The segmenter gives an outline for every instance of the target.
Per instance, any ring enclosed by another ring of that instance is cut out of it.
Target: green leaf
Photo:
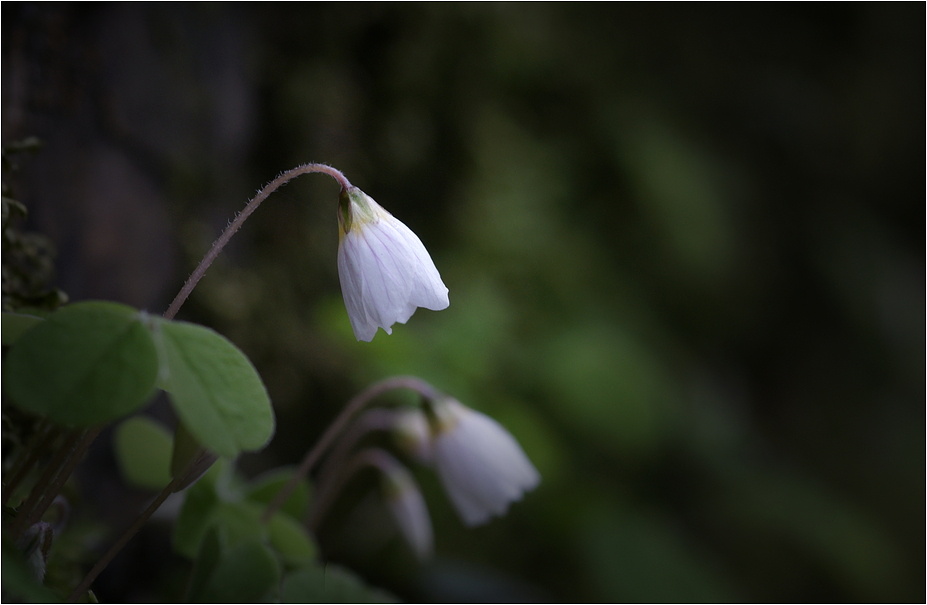
[[[63,307],[48,318],[27,331],[11,348],[3,368],[3,382],[8,395],[20,406],[29,411],[44,415],[61,424],[82,427],[110,421],[135,411],[148,401],[154,389],[158,368],[157,354],[150,334],[143,324],[141,314],[131,307],[109,302],[81,302]]]
[[[206,476],[187,490],[185,500],[175,526],[173,541],[174,549],[180,554],[192,559],[196,556],[208,531],[213,527],[217,531],[221,544],[224,548],[231,547],[252,539],[267,539],[269,529],[259,520],[264,507],[248,501],[225,502],[220,496],[217,483],[214,478],[220,465],[216,465]]]
[[[268,524],[269,537],[271,546],[279,553],[286,564],[296,567],[310,563],[316,560],[318,552],[316,546],[303,525],[287,514],[277,513],[270,520]]]
[[[271,544],[281,556],[286,564],[297,567],[315,560],[317,556],[317,548],[313,540],[298,519],[303,518],[309,503],[309,487],[306,481],[302,480],[280,508],[279,512],[269,520],[268,529]],[[280,490],[293,476],[293,470],[280,468],[270,471],[254,479],[246,488],[245,497],[259,507],[261,511],[272,501]]]
[[[7,312],[2,312],[2,325],[0,325],[2,329],[2,345],[7,346],[11,345],[23,334],[31,328],[43,321],[42,318],[31,315]]]
[[[178,422],[175,430],[173,448],[170,466],[170,473],[172,477],[176,477],[178,473],[183,472],[194,456],[198,454],[201,447],[186,428],[182,422]]]
[[[221,544],[226,547],[233,547],[244,542],[255,539],[265,539],[267,535],[267,527],[260,521],[262,508],[249,502],[220,502],[216,508],[211,522],[217,529],[219,533]]]
[[[253,480],[247,487],[246,498],[252,501],[267,505],[273,500],[282,487],[289,481],[293,474],[293,469],[279,468],[263,474]],[[280,508],[280,511],[286,513],[296,519],[301,519],[305,513],[310,499],[310,492],[308,482],[302,479]]]
[[[344,568],[334,565],[309,565],[287,575],[283,582],[281,603],[394,603],[398,601],[395,597],[384,591],[369,587],[354,573]]]
[[[208,582],[220,559],[220,546],[218,533],[213,526],[204,536],[191,572],[186,600],[190,602],[202,602],[203,594]]]
[[[218,603],[252,603],[264,601],[279,582],[281,575],[280,566],[270,549],[256,540],[250,540],[232,548],[228,555],[222,558],[216,567],[203,594],[203,602]]]
[[[200,548],[201,543],[209,528],[216,508],[220,501],[216,486],[216,481],[224,466],[220,461],[196,483],[185,492],[185,499],[175,525],[172,540],[174,551],[193,560]]]
[[[181,491],[196,482],[217,460],[217,455],[205,451],[184,426],[182,422],[178,422],[175,431],[170,463],[170,476],[176,478],[179,473],[188,472],[187,476],[174,488],[175,492]],[[188,466],[195,456],[199,458],[192,467]]]
[[[223,456],[234,457],[241,451],[260,450],[270,439],[274,430],[274,416],[268,395],[258,374],[246,356],[232,343],[214,331],[198,325],[175,321],[159,321],[156,325],[155,334],[163,359],[161,387],[169,393],[172,402],[184,425],[194,438],[205,447]]]
[[[146,417],[135,417],[122,422],[115,431],[114,442],[116,456],[121,472],[128,482],[141,488],[160,491],[172,480],[169,470],[172,447],[172,438],[169,432],[160,424]]]

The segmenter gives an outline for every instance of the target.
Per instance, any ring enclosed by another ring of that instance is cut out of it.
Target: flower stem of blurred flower
[[[384,393],[394,389],[405,388],[416,391],[426,398],[433,398],[440,395],[430,384],[418,378],[410,376],[397,376],[375,383],[351,399],[316,443],[306,454],[298,468],[290,479],[280,490],[263,512],[262,521],[266,523],[284,503],[296,487],[309,473],[333,444],[336,438],[344,431],[351,419],[359,413],[371,400]]]
[[[430,520],[424,500],[410,472],[388,452],[380,448],[372,447],[360,451],[332,476],[326,482],[321,482],[309,516],[308,525],[311,531],[315,531],[319,523],[347,482],[359,471],[366,467],[373,467],[380,471],[384,480],[383,488],[386,501],[404,537],[419,558],[424,559],[431,555],[433,539]]]
[[[324,463],[318,474],[317,484],[321,485],[331,480],[342,466],[353,448],[368,434],[374,431],[380,430],[384,431],[393,429],[400,420],[400,412],[391,409],[376,408],[364,411],[346,431],[343,437],[339,439]]]

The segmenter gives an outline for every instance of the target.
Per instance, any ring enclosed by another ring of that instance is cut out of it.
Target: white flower
[[[352,187],[342,191],[340,199],[339,218],[340,233],[338,255],[338,267],[344,300],[355,336],[359,340],[370,342],[380,326],[390,335],[393,323],[406,323],[418,307],[441,311],[449,306],[448,291],[423,244],[412,231],[359,189]]]
[[[491,516],[504,514],[510,503],[522,499],[522,494],[535,488],[540,483],[540,475],[511,434],[495,420],[450,398],[432,403],[436,418],[436,433],[432,446],[433,461],[440,479],[449,497],[466,525],[473,527],[487,522]]]
[[[426,560],[433,554],[433,536],[431,523],[426,504],[420,491],[410,473],[403,467],[397,465],[386,474],[385,495],[385,500],[395,519],[404,538],[420,560]]]
[[[426,465],[430,465],[432,461],[432,436],[425,413],[417,409],[407,409],[397,412],[392,430],[393,438],[400,449],[417,461]]]

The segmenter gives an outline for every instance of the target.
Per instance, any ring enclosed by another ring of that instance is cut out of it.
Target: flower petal
[[[426,504],[419,490],[410,479],[410,487],[391,497],[387,498],[387,502],[404,538],[420,560],[428,559],[432,555],[433,549],[433,532]]]
[[[390,335],[393,323],[406,323],[419,306],[440,311],[449,305],[448,291],[422,242],[411,230],[359,190],[355,189],[342,198],[350,215],[347,230],[343,232],[338,251],[338,267],[344,300],[353,330],[358,340],[371,341],[380,326]]]
[[[496,421],[455,401],[449,401],[447,405],[456,419],[455,423],[437,436],[434,443],[434,459],[437,471],[449,497],[468,526],[480,525],[495,515],[503,515],[510,503],[521,499],[524,492],[534,489],[540,483],[540,475],[511,434]]]

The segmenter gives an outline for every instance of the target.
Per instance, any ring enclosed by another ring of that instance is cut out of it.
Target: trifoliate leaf
[[[169,470],[172,447],[172,436],[161,424],[142,416],[128,419],[120,424],[115,430],[114,441],[116,458],[123,475],[128,482],[138,487],[158,491],[164,488],[171,480]]]
[[[158,367],[157,354],[150,334],[142,320],[142,314],[129,306],[108,302],[82,302],[63,307],[24,333],[10,349],[3,370],[4,389],[14,402],[26,410],[47,416],[57,422],[70,426],[83,427],[110,421],[135,411],[144,405],[153,393]]]
[[[37,324],[43,322],[42,318],[36,316],[24,314],[7,312],[2,312],[2,345],[7,346],[11,345],[24,333]]]
[[[160,385],[167,392],[184,426],[202,446],[222,456],[235,457],[242,451],[252,451],[260,449],[268,442],[274,431],[274,416],[268,395],[258,373],[244,354],[232,343],[211,329],[190,323],[175,321],[158,321],[154,331],[162,358]]]

